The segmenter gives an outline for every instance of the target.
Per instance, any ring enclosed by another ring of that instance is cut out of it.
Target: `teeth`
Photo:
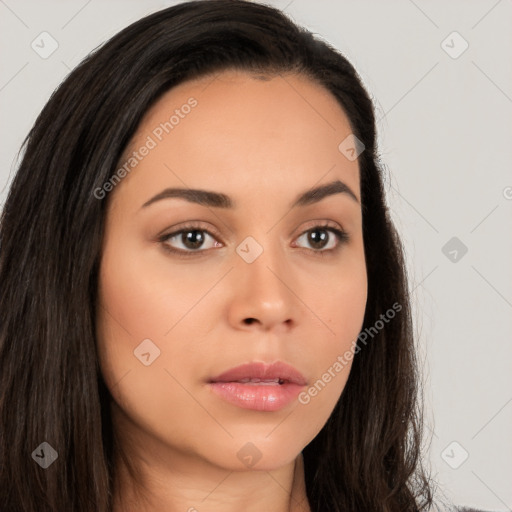
[[[245,378],[238,381],[236,382],[247,384],[271,385],[278,385],[283,383],[282,379],[277,378],[273,379],[264,379],[264,380],[257,378]]]

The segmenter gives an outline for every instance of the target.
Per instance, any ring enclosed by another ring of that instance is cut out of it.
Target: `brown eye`
[[[347,233],[336,228],[324,226],[315,226],[302,234],[297,240],[304,239],[306,243],[310,246],[309,248],[315,252],[328,252],[335,251],[340,247],[342,243],[348,240],[348,236]]]
[[[161,237],[159,241],[163,244],[164,248],[170,252],[177,253],[184,255],[203,252],[211,248],[221,246],[209,231],[200,228],[196,226],[182,228],[178,231],[167,234]],[[207,243],[208,238],[212,238],[212,242]]]
[[[186,231],[181,233],[181,243],[189,249],[199,249],[204,243],[205,239],[204,232],[199,230],[195,230],[191,231]]]

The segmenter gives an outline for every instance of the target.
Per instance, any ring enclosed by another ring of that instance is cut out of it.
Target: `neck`
[[[181,452],[164,445],[146,436],[143,443],[139,443],[133,439],[122,443],[123,450],[117,445],[114,451],[114,465],[115,469],[113,501],[113,512],[159,512],[163,510],[170,512],[238,512],[242,510],[249,512],[310,512],[306,492],[304,476],[304,466],[302,454],[285,466],[269,471],[257,470],[235,471],[217,466],[194,454]]]

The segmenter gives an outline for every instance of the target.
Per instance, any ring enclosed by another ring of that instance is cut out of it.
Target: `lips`
[[[306,380],[302,374],[295,368],[285,363],[277,362],[269,365],[264,363],[248,363],[231,369],[211,379],[210,382],[236,382],[247,383],[251,382],[260,384],[264,382],[278,384],[290,383],[300,385],[306,385]]]
[[[277,362],[269,365],[259,362],[245,364],[234,368],[214,377],[207,382],[213,392],[225,400],[238,407],[260,411],[277,411],[289,405],[297,396],[301,390],[307,383],[306,379],[297,369],[283,362]]]

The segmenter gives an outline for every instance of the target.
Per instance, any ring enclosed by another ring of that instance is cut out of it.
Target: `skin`
[[[337,147],[351,132],[348,119],[332,95],[316,83],[297,75],[268,77],[263,80],[244,72],[228,71],[217,76],[190,81],[171,89],[147,112],[125,155],[142,146],[154,129],[193,96],[198,104],[164,137],[110,193],[100,267],[97,336],[102,375],[112,395],[112,419],[119,448],[116,458],[115,512],[128,511],[308,511],[301,451],[324,426],[342,392],[350,371],[351,361],[306,405],[296,401],[276,412],[241,409],[212,393],[206,380],[228,369],[250,361],[283,361],[300,370],[311,387],[351,347],[362,326],[367,296],[367,279],[363,244],[358,162],[347,159]],[[144,203],[168,187],[194,188],[224,193],[237,203],[235,209],[208,207],[169,197],[142,208]],[[340,179],[354,192],[356,200],[346,193],[333,194],[313,204],[290,209],[291,202],[305,190]],[[178,231],[190,220],[205,230],[203,245],[191,246],[179,235],[162,243],[158,237]],[[161,354],[147,367],[133,353],[144,339],[151,339]],[[264,250],[252,263],[247,263],[235,250],[250,235]],[[326,223],[349,234],[345,243],[328,230],[315,233],[328,237],[323,244],[307,238],[310,229]],[[262,457],[253,467],[246,466],[236,454],[250,441]],[[165,245],[189,252],[181,258],[165,251]],[[336,251],[319,253],[338,246]]]

